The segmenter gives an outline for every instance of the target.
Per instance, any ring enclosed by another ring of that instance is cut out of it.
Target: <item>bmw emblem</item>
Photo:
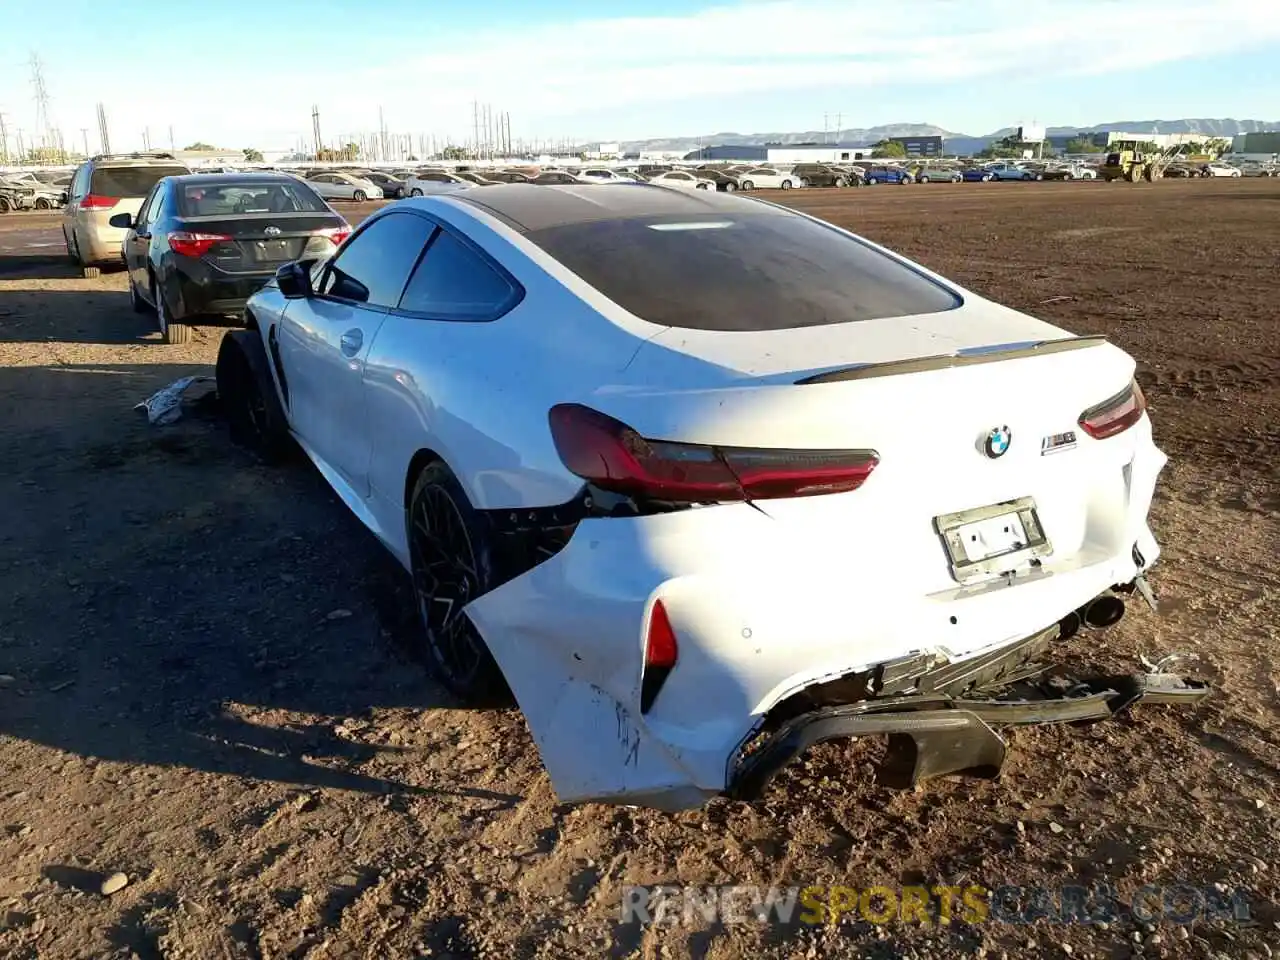
[[[985,435],[982,445],[983,452],[988,458],[995,459],[1004,455],[1010,447],[1011,441],[1011,430],[1007,425],[992,429]]]

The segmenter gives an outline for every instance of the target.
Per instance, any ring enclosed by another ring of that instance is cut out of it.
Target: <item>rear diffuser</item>
[[[1011,698],[1007,688],[983,700],[980,691],[969,691],[963,696],[940,692],[926,678],[955,677],[954,668],[945,665],[927,673],[912,694],[881,697],[824,707],[791,717],[771,731],[759,731],[745,741],[730,759],[727,796],[743,800],[756,799],[776,773],[814,744],[837,738],[888,735],[889,753],[877,773],[882,784],[907,789],[930,777],[960,773],[983,778],[996,778],[1005,760],[1006,745],[996,731],[1003,727],[1093,721],[1114,717],[1138,702],[1195,705],[1211,693],[1207,684],[1163,672],[1102,677],[1076,683],[1067,695]],[[1030,671],[1018,670],[1020,681]]]

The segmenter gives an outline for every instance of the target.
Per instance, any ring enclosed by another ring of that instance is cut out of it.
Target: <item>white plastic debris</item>
[[[150,424],[167,424],[175,421],[181,417],[181,403],[184,393],[194,384],[214,381],[214,377],[202,376],[188,376],[175,381],[135,406],[134,410],[145,410]]]

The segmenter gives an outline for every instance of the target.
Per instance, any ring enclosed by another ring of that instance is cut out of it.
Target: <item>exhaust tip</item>
[[[1059,623],[1059,630],[1058,641],[1066,641],[1076,635],[1080,628],[1082,623],[1081,617],[1078,612],[1073,611],[1061,619]]]
[[[1085,607],[1081,616],[1084,625],[1094,629],[1100,629],[1112,626],[1122,618],[1125,611],[1125,606],[1123,600],[1115,596],[1102,596],[1097,598]]]

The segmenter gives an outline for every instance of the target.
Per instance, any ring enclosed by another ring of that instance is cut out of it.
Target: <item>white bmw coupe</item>
[[[562,802],[601,801],[683,810],[720,794],[749,799],[810,744],[837,737],[888,736],[890,783],[956,771],[992,775],[1005,758],[1000,726],[1106,717],[1136,701],[1193,702],[1208,688],[1161,672],[1093,679],[1064,691],[1044,680],[1048,648],[1081,628],[1102,629],[1121,618],[1126,595],[1153,598],[1143,575],[1160,554],[1146,517],[1162,465],[1130,355],[1099,337],[1080,337],[985,299],[839,227],[769,202],[641,184],[510,185],[404,201],[370,216],[329,259],[287,265],[247,304],[246,329],[228,333],[218,358],[218,385],[236,433],[266,454],[297,442],[346,504],[412,574],[427,657],[445,686],[468,699],[515,695]]]

